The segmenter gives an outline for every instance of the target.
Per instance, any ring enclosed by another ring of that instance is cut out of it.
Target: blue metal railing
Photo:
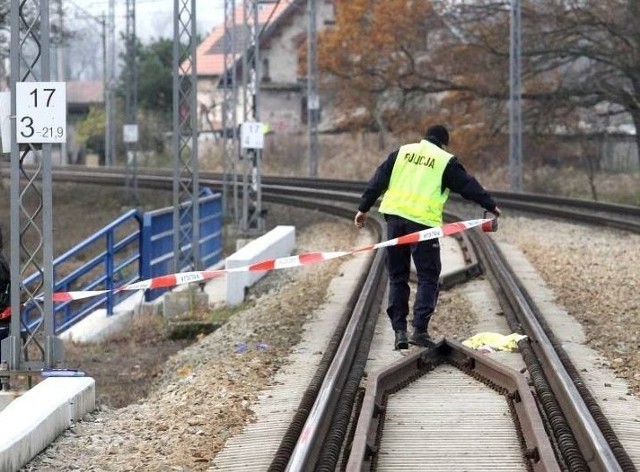
[[[175,257],[173,250],[173,208],[169,208],[150,212],[145,214],[143,220],[143,232],[142,253],[148,258],[142,266],[141,276],[144,280],[174,272]],[[222,258],[222,210],[220,194],[214,194],[207,187],[200,199],[200,223],[199,230],[200,238],[199,243],[200,263],[195,265],[199,268],[211,267]],[[164,293],[169,289],[156,289],[146,291],[145,300],[150,301]],[[191,234],[191,218],[184,218],[178,220],[183,222],[182,234]],[[179,210],[185,212],[191,212],[191,204],[183,203]],[[182,249],[187,253],[191,252],[191,244]],[[191,268],[184,266],[181,270],[191,270]]]
[[[124,285],[173,272],[174,263],[173,244],[174,231],[173,224],[173,207],[143,213],[132,209],[53,261],[54,292],[104,290],[108,292],[87,299],[54,304],[54,329],[56,334],[61,333],[99,308],[105,308],[108,315],[112,315],[115,306],[135,293],[128,291],[113,291],[113,289]],[[200,229],[199,251],[201,261],[195,265],[199,268],[208,268],[222,259],[222,206],[220,194],[214,194],[209,188],[203,188],[199,199]],[[23,323],[31,329],[41,322],[41,311],[27,306],[22,312]],[[23,280],[24,287],[36,287],[42,282],[42,273],[37,273]],[[170,289],[148,290],[144,299],[151,301]],[[183,227],[183,234],[192,234],[192,227]],[[181,205],[181,211],[191,211],[191,205]],[[66,274],[59,279],[56,274]]]

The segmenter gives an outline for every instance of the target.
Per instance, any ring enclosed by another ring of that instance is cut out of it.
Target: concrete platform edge
[[[75,378],[48,378],[43,381],[10,403],[0,414],[0,470],[9,472],[17,470],[28,462],[85,414],[95,409],[95,379],[88,377],[77,377]]]

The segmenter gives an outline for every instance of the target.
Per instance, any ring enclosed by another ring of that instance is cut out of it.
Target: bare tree
[[[508,127],[505,104],[509,98],[509,50],[510,0],[437,0],[414,2],[392,0],[380,1],[337,2],[336,26],[321,36],[319,63],[327,93],[333,93],[344,107],[352,125],[397,130],[421,128],[423,117],[445,117],[459,129],[464,129],[468,149],[489,154]],[[578,120],[600,116],[610,123],[632,123],[640,130],[640,7],[639,0],[522,0],[523,103],[527,136],[551,136],[559,126],[567,125],[568,116]],[[637,147],[640,148],[640,133],[636,133]]]
[[[637,20],[640,10],[640,3],[636,0],[538,0],[523,2],[522,16],[523,98],[526,102],[528,126],[532,123],[552,129],[570,113],[580,108],[587,114],[598,114],[598,109],[607,110],[601,113],[617,115],[619,120],[631,120],[636,129],[640,129],[640,24]],[[509,59],[508,29],[510,2],[499,2],[487,0],[478,0],[472,3],[443,1],[438,2],[443,15],[465,40],[466,61],[464,66],[468,69],[480,66],[486,55],[493,57],[497,63],[507,64]],[[474,91],[487,96],[505,97],[505,86],[498,88],[478,89]],[[484,75],[491,77],[493,72],[485,67]],[[640,134],[636,133],[637,146],[640,150]],[[492,80],[488,83],[500,84],[505,82]],[[476,52],[475,58],[470,54],[471,50]]]

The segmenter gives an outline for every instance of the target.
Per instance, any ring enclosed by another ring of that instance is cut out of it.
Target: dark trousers
[[[413,310],[413,328],[420,331],[426,330],[429,322],[437,303],[441,265],[439,240],[435,239],[409,245],[391,246],[386,248],[386,260],[389,276],[389,297],[387,311],[394,331],[407,329],[407,318],[409,311],[409,298],[410,294],[409,281],[412,257],[417,271],[417,290]],[[387,230],[389,239],[430,228],[395,215],[387,215]]]
[[[0,321],[0,360],[2,360],[3,361],[7,359],[2,358],[1,349],[1,345],[3,340],[7,338],[10,334],[10,323],[5,321]],[[0,391],[2,389],[1,385],[0,387]]]

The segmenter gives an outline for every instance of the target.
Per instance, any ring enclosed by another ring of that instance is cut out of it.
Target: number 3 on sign
[[[67,138],[66,125],[66,84],[62,82],[17,82],[16,87],[16,143],[65,143]]]

